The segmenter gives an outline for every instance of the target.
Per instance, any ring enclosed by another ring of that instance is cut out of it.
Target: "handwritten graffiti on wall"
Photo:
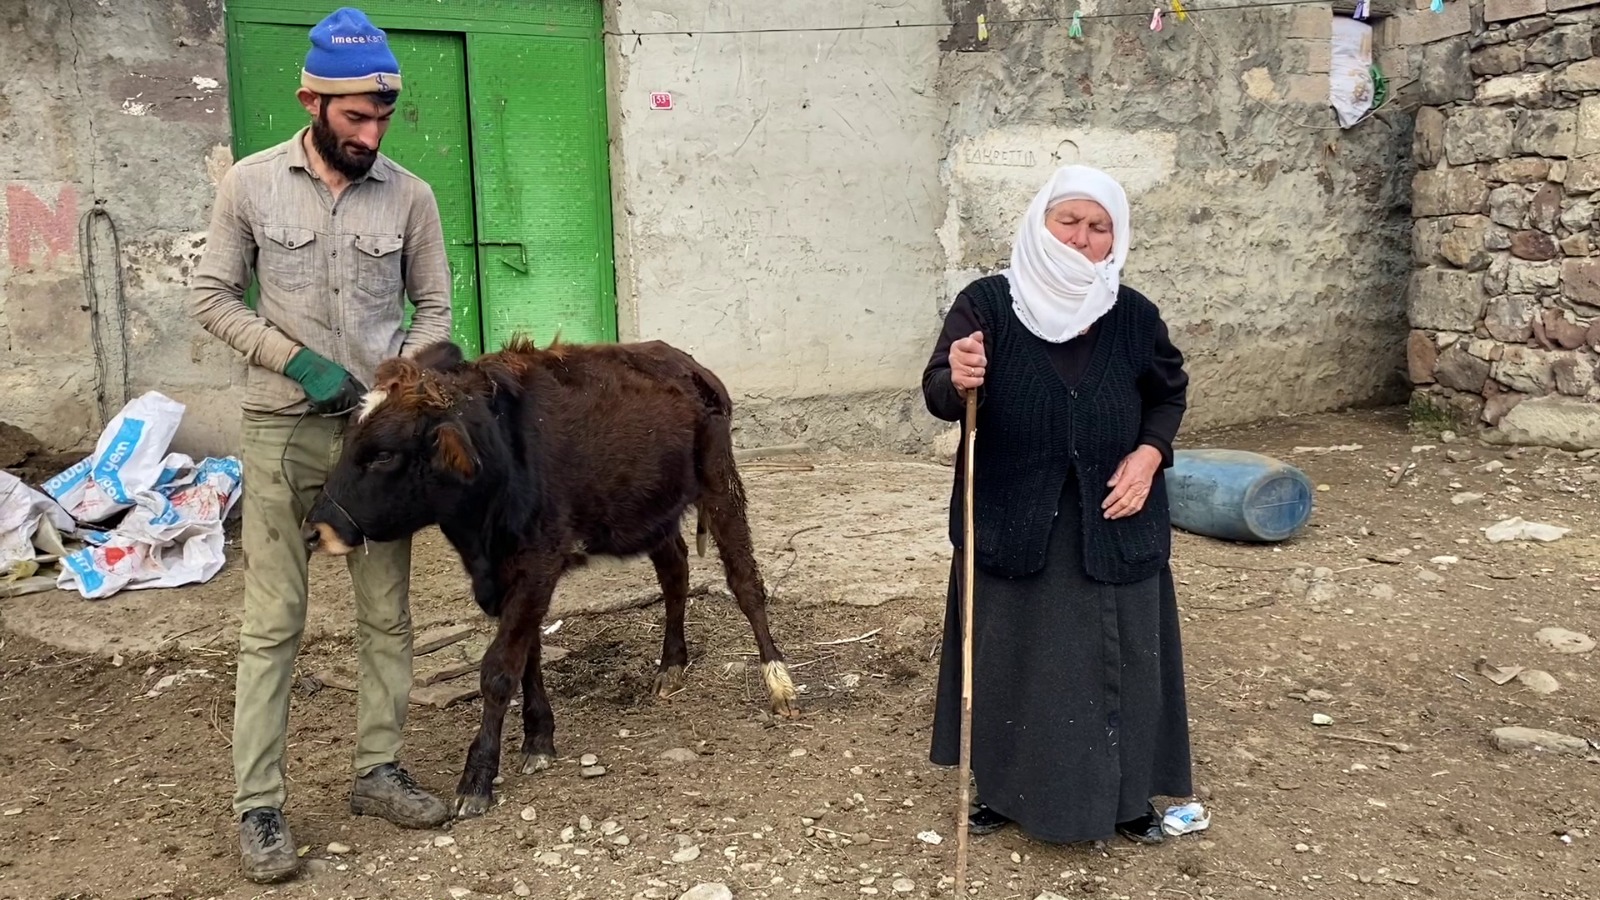
[[[32,185],[22,182],[10,182],[5,185],[0,218],[9,265],[12,270],[35,268],[49,269],[58,266],[64,259],[70,262],[77,248],[77,227],[79,196],[76,187],[68,182],[51,186]]]

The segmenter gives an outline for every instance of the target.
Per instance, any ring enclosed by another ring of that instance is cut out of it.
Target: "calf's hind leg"
[[[553,712],[546,693],[542,676],[542,640],[535,638],[530,649],[522,677],[524,735],[523,739],[521,773],[530,774],[552,767],[555,759]]]
[[[685,634],[685,616],[689,579],[688,550],[683,536],[675,529],[667,539],[649,553],[656,570],[658,582],[662,592],[666,618],[660,664],[653,688],[655,695],[665,698],[682,689],[685,682],[685,669],[688,661]]]
[[[762,665],[763,679],[769,692],[771,708],[774,713],[785,718],[797,718],[796,692],[783,656],[770,635],[766,609],[767,597],[755,557],[745,512],[742,485],[732,466],[731,451],[723,464],[707,472],[712,485],[706,485],[704,497],[713,538],[717,545],[729,586],[753,631]]]

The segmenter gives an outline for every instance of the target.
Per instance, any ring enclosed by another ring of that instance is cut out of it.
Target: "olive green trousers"
[[[339,455],[348,419],[244,412],[242,454],[244,476],[242,504],[245,581],[243,618],[238,655],[232,751],[236,785],[233,805],[236,816],[256,807],[283,808],[287,798],[285,756],[295,661],[307,619],[309,551],[299,535],[302,522]],[[354,766],[357,775],[398,759],[412,677],[413,643],[409,599],[411,540],[361,546],[346,558],[354,592],[358,637],[359,685]]]

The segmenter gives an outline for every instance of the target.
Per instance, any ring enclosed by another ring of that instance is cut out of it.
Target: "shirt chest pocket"
[[[393,234],[359,234],[354,237],[356,273],[356,286],[362,292],[374,298],[385,299],[397,298],[403,283],[402,260],[403,237]]]
[[[265,226],[263,230],[266,240],[260,245],[258,255],[258,275],[265,285],[284,292],[295,292],[305,289],[315,279],[316,255],[316,232],[309,228],[293,226]]]

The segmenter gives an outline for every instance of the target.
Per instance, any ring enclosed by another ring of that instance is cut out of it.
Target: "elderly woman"
[[[975,461],[975,558],[972,762],[978,801],[968,820],[972,834],[990,833],[1013,821],[1032,838],[1059,843],[1109,839],[1115,832],[1142,844],[1162,841],[1156,796],[1187,797],[1191,792],[1191,763],[1176,600],[1170,566],[1170,517],[1162,478],[1186,404],[1187,374],[1155,304],[1119,281],[1130,244],[1129,205],[1122,187],[1106,173],[1080,165],[1058,169],[1029,205],[1012,246],[1010,269],[966,286],[954,302],[922,381],[927,408],[943,421],[963,420],[967,393],[978,391]],[[958,762],[962,674],[961,584],[964,442],[950,504],[949,533],[957,551],[950,579],[930,759],[939,766]]]

